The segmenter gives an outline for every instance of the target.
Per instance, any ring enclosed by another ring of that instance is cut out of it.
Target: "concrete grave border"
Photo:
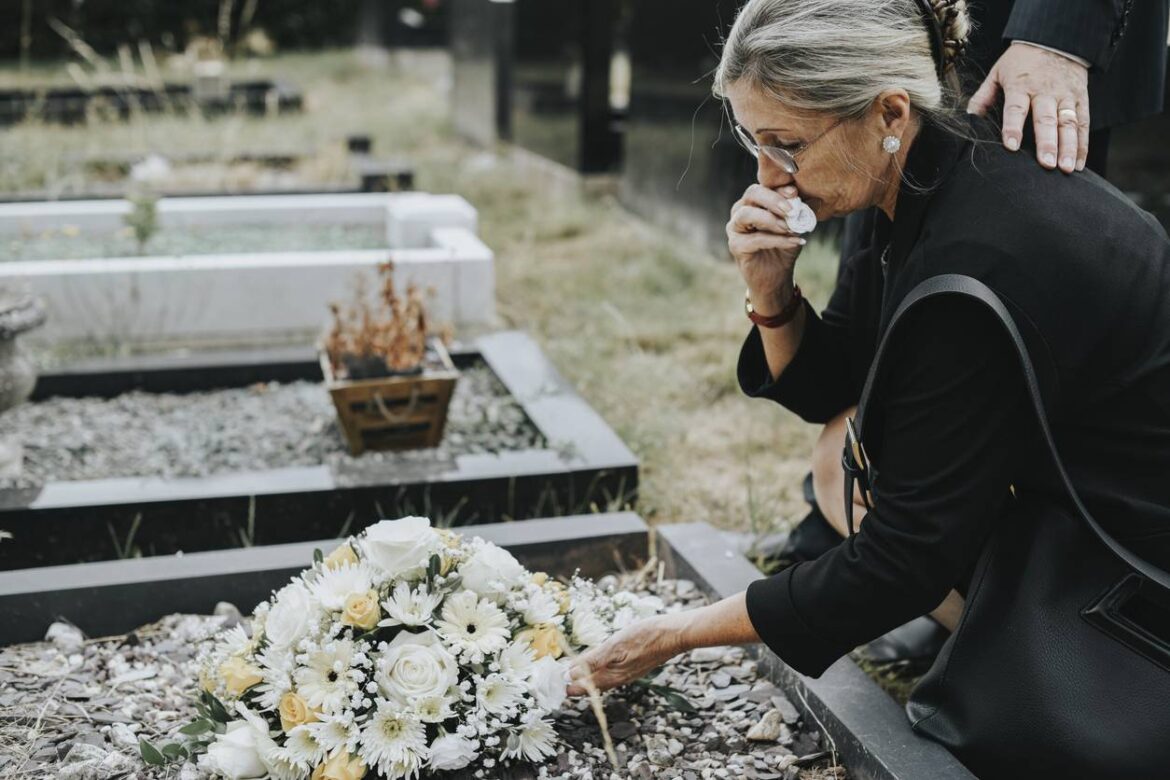
[[[50,319],[33,340],[45,343],[68,341],[145,345],[176,343],[210,345],[303,341],[317,336],[328,317],[328,303],[349,299],[355,274],[372,275],[380,263],[394,261],[400,286],[411,282],[436,293],[428,308],[434,320],[462,326],[492,324],[495,318],[494,254],[476,235],[477,211],[461,196],[420,193],[364,193],[358,194],[163,198],[158,203],[160,225],[213,227],[246,224],[380,224],[385,226],[387,249],[309,251],[0,262],[0,284],[25,288],[45,300]],[[0,235],[14,235],[72,226],[82,231],[115,231],[132,205],[124,199],[0,204]]]
[[[0,644],[39,640],[52,619],[63,615],[94,636],[123,633],[174,611],[209,613],[217,601],[231,601],[246,611],[310,563],[314,549],[330,550],[336,539],[229,551],[0,572]],[[715,529],[703,523],[658,526],[652,531],[633,513],[613,513],[478,526],[469,531],[510,549],[529,568],[564,575],[578,568],[584,576],[596,577],[619,566],[632,569],[646,560],[652,548],[663,562],[665,576],[692,579],[712,600],[735,594],[762,575],[744,558],[732,550]],[[854,780],[975,780],[946,749],[913,733],[901,708],[847,658],[840,660],[818,679],[803,678],[763,647],[755,647],[765,672],[804,712],[823,727]]]
[[[270,544],[314,539],[334,533],[352,516],[352,533],[376,517],[408,508],[419,514],[463,505],[475,508],[480,521],[504,516],[520,519],[572,511],[576,507],[635,495],[638,479],[638,460],[599,415],[570,386],[527,335],[513,330],[480,337],[472,346],[452,350],[457,363],[482,357],[549,442],[549,448],[463,455],[448,461],[412,461],[396,467],[358,462],[334,468],[324,465],[173,479],[154,477],[53,482],[36,489],[0,489],[0,527],[15,535],[0,546],[0,569],[35,566],[50,562],[109,559],[114,554],[109,535],[126,538],[140,514],[136,540],[149,555],[149,543],[166,552],[216,549],[252,516],[256,544]],[[134,388],[160,392],[187,392],[266,381],[320,380],[320,366],[312,350],[289,350],[219,357],[214,353],[160,360],[132,359],[96,363],[42,378],[34,397],[90,395],[112,396]]]

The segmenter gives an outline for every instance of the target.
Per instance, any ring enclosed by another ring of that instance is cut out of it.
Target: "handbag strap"
[[[897,323],[914,305],[928,298],[943,294],[962,294],[980,302],[994,313],[1009,335],[1021,364],[1027,391],[1037,415],[1039,425],[1053,464],[1077,512],[1100,541],[1130,568],[1165,589],[1170,591],[1170,574],[1133,554],[1099,525],[1082,502],[1060,458],[1049,423],[1036,372],[1026,344],[1012,316],[998,295],[982,282],[969,276],[958,274],[944,274],[929,278],[917,285],[900,303],[890,320],[870,368],[860,399],[855,425],[858,435],[862,435],[864,412],[874,385],[881,361]],[[854,448],[847,443],[843,457],[845,468],[845,512],[851,534],[853,530],[853,503],[854,481],[867,470],[866,465],[854,462]]]

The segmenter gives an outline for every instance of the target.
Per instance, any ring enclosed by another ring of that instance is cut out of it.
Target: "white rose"
[[[430,521],[423,517],[405,517],[397,520],[384,520],[368,528],[362,543],[366,559],[388,576],[394,577],[402,575],[425,566],[427,559],[442,548],[442,539],[430,526]]]
[[[270,736],[266,722],[241,704],[237,708],[243,717],[228,724],[225,733],[219,735],[207,748],[207,760],[213,769],[231,780],[239,780],[264,777],[272,771],[265,758],[268,752],[278,746]]]
[[[571,639],[575,644],[585,647],[592,647],[603,643],[608,637],[609,631],[603,620],[593,613],[578,610],[574,610],[572,616],[572,634]]]
[[[791,233],[801,234],[811,232],[817,225],[817,218],[813,210],[798,197],[788,200],[791,209],[785,221]]]
[[[401,705],[409,704],[411,699],[444,696],[448,690],[458,682],[458,664],[452,655],[447,651],[434,631],[428,630],[419,634],[400,632],[387,647],[378,660],[374,677],[384,697]]]
[[[474,591],[482,596],[496,596],[529,579],[527,572],[519,562],[506,550],[491,544],[486,544],[458,569],[462,579],[462,587]]]
[[[307,633],[311,616],[314,612],[309,593],[301,582],[297,581],[287,586],[277,593],[265,623],[265,634],[272,646],[282,649],[291,647]]]
[[[535,662],[532,667],[530,681],[532,692],[539,707],[549,712],[557,711],[562,705],[566,697],[569,666],[567,662],[559,661],[549,656],[545,656]]]
[[[466,767],[478,757],[477,744],[476,742],[456,734],[443,734],[436,738],[430,746],[430,756],[429,767],[434,770],[443,771],[457,770]]]

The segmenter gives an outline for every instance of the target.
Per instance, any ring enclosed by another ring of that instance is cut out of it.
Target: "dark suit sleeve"
[[[876,262],[867,248],[849,258],[827,306],[819,318],[806,300],[806,326],[797,353],[781,375],[774,382],[771,377],[758,327],[752,327],[741,349],[737,367],[738,380],[742,391],[749,396],[769,399],[779,403],[809,422],[824,424],[858,401],[862,382],[872,356],[873,328],[877,320],[876,306],[880,301],[880,288],[872,268]]]
[[[1107,70],[1125,31],[1131,6],[1136,2],[1155,2],[1159,0],[1015,0],[1003,36],[1007,40],[1023,40],[1046,45],[1081,57],[1088,61],[1094,70],[1103,71]]]
[[[748,615],[764,643],[794,669],[814,677],[851,649],[937,607],[972,565],[993,523],[1005,508],[1014,460],[1031,429],[1028,403],[1016,356],[1000,324],[978,302],[950,297],[924,301],[900,323],[885,354],[874,406],[867,411],[866,437],[877,434],[875,504],[854,535],[815,561],[800,563],[750,585],[746,595]]]

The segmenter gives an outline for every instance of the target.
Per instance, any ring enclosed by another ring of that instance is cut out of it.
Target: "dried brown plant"
[[[394,279],[394,266],[391,261],[379,265],[378,272],[381,280],[377,307],[370,306],[367,277],[359,275],[353,300],[347,308],[337,303],[330,304],[332,324],[324,343],[327,354],[337,376],[342,377],[346,375],[345,356],[365,360],[381,357],[389,371],[408,371],[418,367],[425,357],[428,320],[422,291],[413,283],[408,284],[405,296],[399,295]]]

